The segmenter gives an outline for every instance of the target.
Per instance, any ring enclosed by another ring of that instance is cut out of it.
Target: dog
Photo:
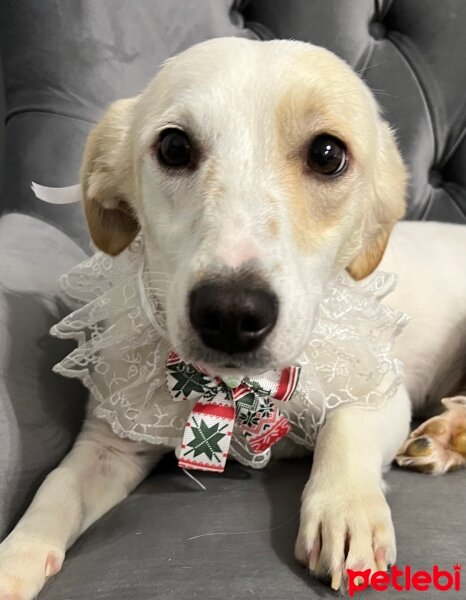
[[[295,41],[254,41],[224,37],[199,44],[167,61],[151,84],[138,98],[116,101],[88,138],[82,169],[84,207],[92,239],[102,252],[117,257],[143,232],[148,264],[162,261],[168,276],[165,285],[167,330],[171,344],[191,360],[235,373],[249,369],[258,372],[291,364],[305,348],[322,289],[333,275],[345,269],[355,281],[364,280],[377,268],[398,275],[398,287],[384,301],[384,305],[411,315],[411,322],[397,338],[392,353],[405,364],[405,384],[377,411],[347,404],[330,413],[318,435],[310,478],[303,492],[296,558],[318,576],[328,576],[333,589],[343,588],[346,568],[386,569],[396,558],[395,532],[384,492],[383,473],[397,456],[399,462],[437,473],[464,465],[465,400],[463,396],[466,329],[466,228],[457,225],[400,222],[405,212],[406,171],[393,135],[368,87],[348,65],[326,49]],[[60,569],[67,549],[90,525],[129,494],[142,481],[167,449],[118,437],[105,421],[95,417],[91,398],[86,420],[72,450],[42,484],[29,509],[0,547],[0,600],[31,600]],[[245,303],[253,306],[253,321],[246,327],[221,329],[222,305],[239,312]],[[408,439],[411,414],[434,414],[447,396],[446,411]],[[213,298],[220,313],[206,321],[196,312]],[[216,282],[233,282],[227,290],[216,288]],[[236,276],[247,266],[249,280]],[[250,296],[251,272],[254,279],[254,299]]]

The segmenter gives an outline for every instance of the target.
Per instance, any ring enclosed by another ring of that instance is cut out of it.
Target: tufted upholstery
[[[165,58],[203,39],[221,35],[240,35],[265,39],[274,37],[299,39],[327,47],[348,61],[367,81],[375,93],[386,117],[397,131],[402,151],[411,173],[408,218],[466,222],[466,105],[464,99],[466,71],[462,65],[466,51],[466,40],[463,29],[466,18],[466,3],[460,0],[328,0],[324,2],[304,0],[199,0],[195,2],[146,0],[136,4],[118,1],[24,0],[3,0],[0,7],[1,41],[7,101],[7,129],[6,187],[3,202],[5,211],[25,211],[57,224],[75,239],[86,245],[87,235],[78,207],[52,208],[37,203],[27,186],[31,178],[60,186],[77,181],[81,153],[86,134],[108,104],[114,99],[139,93]]]
[[[408,217],[466,223],[466,71],[465,0],[0,0],[0,46],[6,93],[5,187],[0,200],[0,326],[0,535],[8,530],[23,511],[45,473],[65,455],[80,424],[84,392],[77,384],[51,374],[51,367],[67,350],[47,337],[48,327],[59,318],[61,307],[56,298],[58,276],[88,253],[88,236],[80,206],[48,206],[36,200],[29,188],[31,179],[53,187],[76,183],[85,138],[108,104],[115,99],[139,93],[166,57],[210,37],[238,35],[262,39],[274,37],[295,38],[328,47],[353,65],[372,87],[388,120],[398,131],[400,146],[411,173]],[[201,494],[183,474],[169,467],[160,471],[86,533],[70,552],[62,573],[41,596],[44,600],[190,598],[267,598],[336,597],[297,566],[292,556],[300,492],[309,472],[308,460],[274,465],[260,474],[232,464],[222,477],[199,476],[209,489]],[[448,568],[464,554],[466,492],[463,473],[451,474],[446,483],[410,473],[390,472],[391,505],[398,534],[400,562],[421,570],[439,560]],[[236,537],[201,535],[211,531],[232,532]],[[429,599],[454,597],[429,592]]]
[[[363,76],[374,91],[386,117],[397,131],[400,144],[411,174],[408,218],[466,223],[466,70],[463,65],[466,54],[464,27],[466,20],[466,3],[456,0],[437,1],[433,0],[327,0],[323,2],[309,2],[305,0],[253,0],[244,4],[244,13],[250,28],[262,36],[299,39],[327,47],[345,59]],[[321,23],[338,23],[331,31]]]

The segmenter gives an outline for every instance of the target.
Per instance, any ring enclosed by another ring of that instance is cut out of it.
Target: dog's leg
[[[346,576],[346,569],[361,570],[386,570],[388,563],[393,563],[396,555],[395,537],[390,510],[384,495],[383,470],[389,466],[409,431],[410,413],[410,404],[406,389],[402,389],[380,409],[366,409],[348,405],[339,408],[332,412],[318,437],[310,480],[303,491],[300,528],[295,549],[297,559],[319,576],[330,576],[332,587],[339,590]]]
[[[66,551],[86,528],[123,499],[141,482],[164,452],[161,448],[120,439],[113,434],[107,424],[91,417],[85,423],[83,429],[71,451],[59,466],[49,474],[38,491],[30,507],[15,528],[0,546],[0,600],[30,600],[38,594],[48,578],[60,570]]]
[[[444,398],[442,402],[446,408],[445,412],[428,420],[412,432],[410,436],[397,455],[396,461],[401,466],[432,474],[441,474],[461,468],[466,466],[466,396],[458,396],[450,398]]]

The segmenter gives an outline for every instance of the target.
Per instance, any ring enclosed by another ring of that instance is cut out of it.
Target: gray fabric
[[[3,184],[3,175],[4,153],[4,128],[5,106],[5,99],[3,81],[3,76],[1,64],[1,59],[0,62],[0,190],[2,190]],[[1,211],[3,194],[0,193],[0,213]]]
[[[85,255],[72,240],[88,252],[88,236],[79,206],[50,207],[36,200],[30,190],[31,179],[46,185],[68,185],[77,182],[80,159],[86,135],[111,100],[140,92],[165,58],[205,38],[227,35],[294,37],[329,47],[358,69],[373,88],[389,121],[397,128],[403,153],[412,171],[408,216],[466,223],[466,167],[465,108],[466,70],[462,67],[466,49],[466,3],[462,0],[272,0],[39,0],[1,0],[0,5],[0,47],[5,79],[7,111],[5,170],[5,191],[0,203],[6,214],[0,221],[0,534],[13,525],[44,475],[64,455],[82,419],[84,392],[77,383],[52,375],[49,367],[67,352],[66,344],[47,338],[48,327],[58,319],[61,309],[56,297],[58,276]],[[261,474],[231,465],[224,476],[199,475],[209,489],[203,493],[172,465],[155,474],[124,502],[92,527],[69,553],[62,572],[40,597],[48,600],[97,599],[270,598],[335,597],[326,587],[312,581],[294,561],[292,549],[297,523],[298,499],[309,471],[307,461],[273,465]],[[437,562],[449,569],[455,561],[464,561],[466,491],[463,472],[437,479],[396,470],[388,475],[401,564],[424,569]],[[268,532],[230,536],[210,536],[188,541],[189,536],[207,532],[233,532],[278,528]],[[415,598],[418,594],[391,593],[383,597]],[[458,596],[445,593],[427,597],[449,599]]]
[[[311,579],[306,571],[293,560],[293,547],[298,525],[299,498],[309,473],[309,459],[271,464],[265,471],[256,472],[231,463],[222,476],[199,474],[198,478],[207,487],[207,491],[201,490],[181,472],[168,466],[158,470],[124,502],[91,527],[70,551],[62,571],[47,587],[39,600],[77,600],[97,598],[101,600],[193,600],[245,599],[276,600],[338,597],[328,587]],[[396,469],[387,476],[391,488],[388,497],[393,513],[398,540],[398,562],[400,566],[408,564],[415,570],[431,569],[434,563],[451,571],[454,564],[464,559],[466,492],[463,471],[437,479]],[[369,600],[385,598],[416,599],[420,592],[409,593],[368,591],[358,597]],[[434,590],[424,594],[429,600],[459,600],[458,592],[438,592]],[[189,538],[207,533],[232,533],[236,535],[211,535],[191,540]]]
[[[60,115],[44,112],[37,113],[21,113],[9,121],[5,129],[6,135],[6,161],[4,175],[4,192],[5,212],[14,207],[15,212],[24,212],[33,216],[37,216],[62,230],[71,238],[79,242],[84,250],[89,252],[89,238],[81,205],[51,205],[37,199],[31,189],[31,181],[50,186],[64,186],[79,183],[79,171],[84,143],[92,125],[77,119],[65,119]]]
[[[11,214],[0,219],[0,503],[0,538],[22,513],[31,499],[32,494],[52,465],[56,464],[68,449],[80,425],[83,405],[83,391],[79,383],[52,374],[51,367],[74,345],[58,341],[47,335],[48,330],[65,311],[56,298],[57,280],[60,275],[85,257],[84,253],[68,238],[51,226],[27,215]]]

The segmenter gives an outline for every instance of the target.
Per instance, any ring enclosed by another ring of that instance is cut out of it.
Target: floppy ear
[[[347,267],[347,270],[354,279],[359,280],[367,276],[375,270],[382,259],[390,234],[395,223],[403,217],[405,212],[405,194],[407,174],[400,154],[397,148],[394,135],[385,121],[380,120],[379,127],[379,136],[374,177],[368,193],[371,195],[362,243],[362,249]]]
[[[132,154],[128,135],[133,111],[137,98],[116,101],[113,103],[102,120],[92,131],[87,139],[81,173],[81,179],[85,212],[91,236],[97,247],[104,252],[111,255],[117,255],[131,243],[137,234],[139,225],[130,204],[133,193],[133,167]]]

